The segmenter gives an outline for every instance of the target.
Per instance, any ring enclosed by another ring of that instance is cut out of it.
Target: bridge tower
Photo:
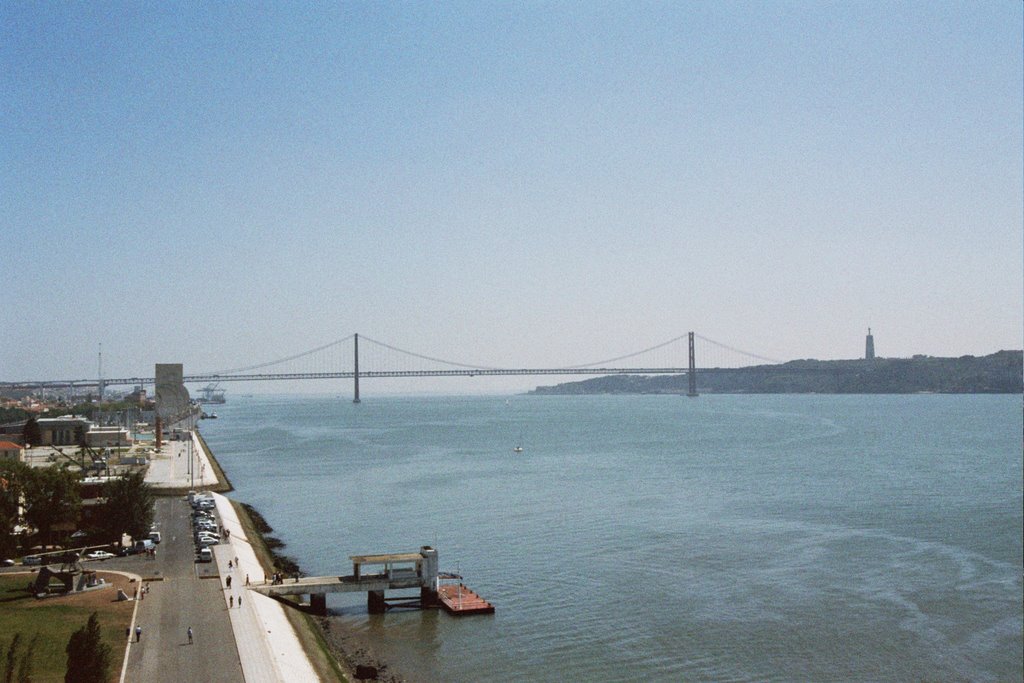
[[[689,361],[688,370],[688,397],[698,397],[696,386],[695,350],[694,337],[694,332],[688,332]]]
[[[359,372],[358,333],[354,333],[354,396],[353,403],[360,404],[359,385]]]

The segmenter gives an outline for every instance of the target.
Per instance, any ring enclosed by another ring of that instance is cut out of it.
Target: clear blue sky
[[[0,7],[0,218],[4,240],[0,256],[0,379],[92,377],[102,341],[107,375],[151,372],[153,362],[184,362],[188,373],[284,356],[357,332],[429,355],[491,365],[557,365],[625,354],[691,331],[774,358],[847,358],[862,355],[865,328],[873,327],[880,356],[980,354],[1023,346],[1022,2],[915,2],[523,2],[300,4],[294,3],[3,3]]]

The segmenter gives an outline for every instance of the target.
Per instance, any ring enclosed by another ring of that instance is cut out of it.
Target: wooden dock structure
[[[495,613],[494,606],[463,585],[441,584],[441,579],[453,579],[456,575],[439,573],[437,550],[424,545],[418,552],[363,555],[350,556],[353,566],[352,574],[344,576],[304,577],[284,580],[278,583],[249,587],[253,591],[276,598],[291,596],[309,595],[310,611],[321,614],[326,614],[326,594],[338,592],[367,592],[367,608],[370,613],[383,613],[394,607],[441,607],[452,614],[459,615]],[[385,591],[419,589],[418,600],[412,597],[391,599],[385,597]]]

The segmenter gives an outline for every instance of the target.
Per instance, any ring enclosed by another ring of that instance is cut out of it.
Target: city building
[[[8,460],[12,460],[20,462],[24,462],[24,447],[18,444],[8,441],[0,441],[0,461]]]
[[[40,432],[40,443],[31,445],[52,445],[56,446],[69,445],[78,445],[80,437],[87,433],[92,424],[86,417],[67,415],[56,418],[39,418],[37,422]]]

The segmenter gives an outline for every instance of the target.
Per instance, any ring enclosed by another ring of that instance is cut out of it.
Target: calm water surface
[[[456,619],[435,611],[367,615],[363,596],[331,598],[330,608],[413,681],[905,681],[928,680],[1013,681],[1022,680],[1022,408],[1021,396],[709,396],[393,398],[371,396],[356,406],[344,397],[233,397],[202,430],[237,489],[232,495],[259,508],[308,574],[349,573],[351,554],[412,551],[425,544],[438,546],[442,569],[461,570],[468,584],[498,606],[496,616]],[[511,452],[521,439],[524,453]]]

